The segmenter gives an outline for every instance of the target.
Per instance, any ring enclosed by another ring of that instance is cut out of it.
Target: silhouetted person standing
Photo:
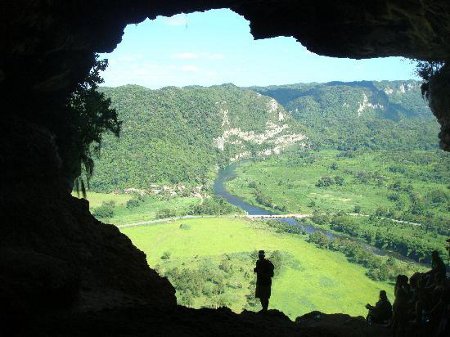
[[[274,276],[274,266],[269,260],[265,259],[265,253],[262,249],[259,252],[259,258],[256,262],[256,266],[253,271],[257,274],[255,297],[260,299],[261,304],[263,309],[262,310],[263,312],[267,311],[271,294],[272,277]]]

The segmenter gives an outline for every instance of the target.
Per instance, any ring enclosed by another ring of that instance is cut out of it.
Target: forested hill
[[[376,149],[411,149],[436,147],[438,142],[437,135],[439,131],[438,125],[427,104],[421,97],[420,82],[412,81],[382,81],[340,82],[300,84],[250,88],[260,93],[272,97],[285,107],[295,118],[308,128],[308,135],[312,143],[319,148],[353,149],[357,148]]]
[[[158,90],[152,90],[134,85],[129,85],[116,88],[100,88],[111,99],[113,107],[117,109],[119,117],[123,122],[121,136],[119,140],[108,134],[103,138],[101,159],[96,161],[95,173],[91,183],[91,188],[100,191],[119,190],[132,187],[146,189],[154,185],[202,185],[211,180],[215,167],[242,158],[253,156],[264,156],[281,152],[292,145],[304,146],[307,141],[304,128],[273,99],[247,89],[242,89],[230,84],[206,88],[194,86],[181,88],[169,87]]]
[[[304,84],[248,88],[240,88],[230,84],[208,87],[191,86],[182,88],[170,87],[154,90],[134,85],[112,88],[101,88],[117,110],[124,127],[119,140],[108,134],[104,138],[101,159],[96,161],[95,173],[90,187],[99,191],[122,190],[128,188],[150,189],[152,185],[168,185],[181,184],[189,186],[199,186],[211,181],[216,167],[244,158],[277,154],[292,145],[345,150],[410,149],[425,149],[437,146],[438,124],[421,97],[420,83],[415,81],[367,82]]]

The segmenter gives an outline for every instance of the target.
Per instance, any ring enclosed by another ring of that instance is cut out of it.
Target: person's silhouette
[[[257,274],[255,297],[260,299],[261,304],[263,309],[262,310],[263,312],[267,311],[269,303],[269,299],[271,295],[271,290],[272,278],[274,274],[274,266],[269,260],[265,259],[265,253],[262,249],[259,252],[259,258],[256,262],[256,266],[253,271]]]
[[[374,307],[373,305],[367,304],[366,307],[369,311],[366,319],[370,323],[383,323],[390,320],[392,317],[392,306],[388,299],[385,291],[381,290],[379,294],[379,300]]]

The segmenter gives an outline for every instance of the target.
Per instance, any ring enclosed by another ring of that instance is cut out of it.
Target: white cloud
[[[177,59],[183,60],[196,59],[200,56],[199,55],[195,53],[189,52],[182,52],[180,53],[174,54],[173,53],[172,58]]]
[[[163,19],[165,24],[172,26],[182,26],[187,24],[187,16],[184,14],[178,14],[171,17],[164,17]]]
[[[199,68],[197,66],[193,65],[183,65],[182,67],[181,65],[181,70],[185,72],[198,72],[199,70]]]
[[[173,59],[186,60],[200,59],[213,60],[221,60],[225,58],[224,54],[218,53],[211,53],[205,52],[201,53],[191,52],[181,52],[179,53],[174,54],[171,56]]]
[[[219,53],[210,53],[212,54],[207,54],[206,57],[207,58],[211,60],[221,60],[225,58],[225,56],[223,54]]]

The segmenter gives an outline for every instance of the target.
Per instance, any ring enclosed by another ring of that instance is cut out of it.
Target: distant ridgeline
[[[214,168],[239,159],[276,154],[293,145],[306,146],[307,141],[304,128],[273,99],[248,89],[239,88],[230,84],[206,88],[195,86],[181,88],[169,87],[158,90],[152,90],[134,85],[101,89],[112,101],[113,106],[117,109],[119,117],[123,122],[120,140],[106,134],[102,146],[101,159],[96,161],[95,174],[91,182],[91,189],[101,191],[111,191],[116,189],[135,188],[147,189],[154,184],[166,184],[205,185],[214,176]]]
[[[420,81],[392,81],[332,82],[323,84],[311,83],[251,88],[260,93],[274,98],[301,123],[308,128],[307,135],[313,145],[318,148],[331,148],[343,150],[362,148],[371,149],[427,149],[437,147],[439,127],[437,122],[430,111],[427,104],[422,98],[420,88]]]
[[[291,147],[337,148],[343,150],[360,148],[373,149],[424,149],[434,147],[437,142],[438,125],[420,94],[420,83],[412,81],[363,82],[314,84],[301,84],[265,87],[241,88],[228,84],[206,88],[195,86],[181,88],[169,87],[158,90],[152,90],[134,85],[100,89],[110,98],[123,123],[120,140],[105,134],[100,160],[96,161],[95,174],[91,182],[91,189],[99,191],[111,191],[132,188],[149,189],[153,184],[165,185],[183,184],[188,186],[203,185],[213,178],[214,168],[239,159],[277,154]]]

